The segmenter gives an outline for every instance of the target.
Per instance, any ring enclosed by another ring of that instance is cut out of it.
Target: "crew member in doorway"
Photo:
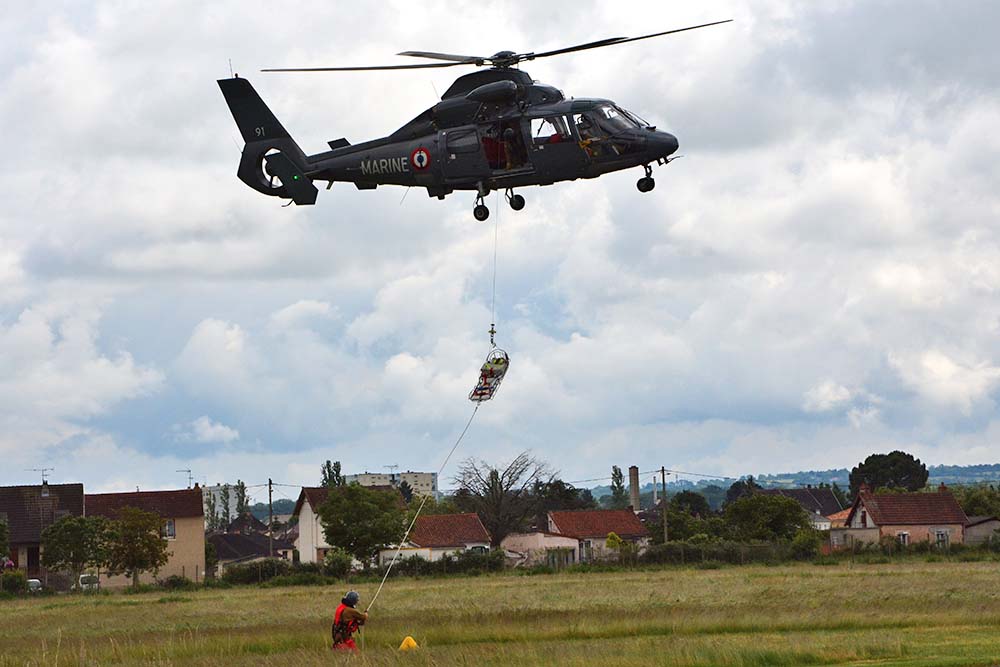
[[[333,650],[354,651],[358,650],[352,635],[368,620],[368,613],[360,612],[355,608],[360,599],[359,593],[352,590],[345,595],[335,612],[332,630]]]

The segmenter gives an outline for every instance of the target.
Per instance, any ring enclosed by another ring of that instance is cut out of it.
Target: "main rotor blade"
[[[529,60],[536,58],[545,57],[606,46],[617,43],[627,38],[622,37],[613,37],[578,45],[541,53],[537,53],[519,54],[519,57]]]
[[[620,44],[662,36],[721,24],[731,22],[732,19],[725,20],[677,29],[631,38],[611,38],[590,43],[583,45],[534,54],[526,54],[526,60],[557,55],[564,53]]]
[[[348,71],[400,70],[436,68],[450,67],[476,63],[456,62],[449,62],[447,63],[433,63],[409,65],[371,66],[347,67],[326,67],[304,68],[270,68],[260,70],[263,72],[325,72]]]
[[[483,57],[459,55],[424,51],[407,51],[396,54],[402,56],[416,57],[450,61],[466,64],[474,64],[483,62],[488,59]]]

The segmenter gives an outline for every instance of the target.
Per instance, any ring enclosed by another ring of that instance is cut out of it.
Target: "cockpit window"
[[[582,139],[607,137],[617,135],[623,131],[640,127],[639,123],[630,115],[614,106],[605,104],[598,106],[587,112],[580,114],[574,114],[573,120]]]

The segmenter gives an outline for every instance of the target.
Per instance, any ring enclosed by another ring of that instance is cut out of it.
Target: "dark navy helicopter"
[[[246,143],[237,173],[240,180],[261,193],[287,199],[299,205],[314,205],[318,192],[313,182],[350,182],[363,191],[387,185],[424,187],[430,196],[441,199],[456,190],[476,191],[474,217],[482,222],[490,215],[484,199],[493,190],[504,190],[511,209],[522,210],[526,200],[513,189],[597,176],[642,165],[646,174],[636,182],[641,193],[654,189],[651,164],[669,164],[678,148],[678,140],[608,99],[565,98],[557,88],[534,81],[526,72],[515,67],[524,61],[625,43],[721,24],[726,20],[630,38],[614,37],[541,53],[502,51],[490,56],[469,56],[411,50],[397,55],[433,59],[445,62],[404,65],[268,69],[264,72],[311,72],[425,69],[471,65],[490,68],[459,77],[443,95],[442,100],[387,137],[352,145],[344,138],[328,141],[329,151],[307,156],[260,98],[248,80],[237,77],[217,81]]]

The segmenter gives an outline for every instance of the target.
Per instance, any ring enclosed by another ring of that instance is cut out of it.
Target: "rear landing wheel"
[[[518,194],[513,194],[509,199],[509,204],[512,209],[516,211],[519,211],[523,209],[526,203],[524,197]]]
[[[490,214],[489,210],[486,206],[482,204],[477,204],[474,208],[473,212],[474,216],[477,221],[483,221],[487,220]]]
[[[651,177],[643,177],[637,181],[637,189],[641,192],[645,193],[653,190],[655,186],[655,180]]]

